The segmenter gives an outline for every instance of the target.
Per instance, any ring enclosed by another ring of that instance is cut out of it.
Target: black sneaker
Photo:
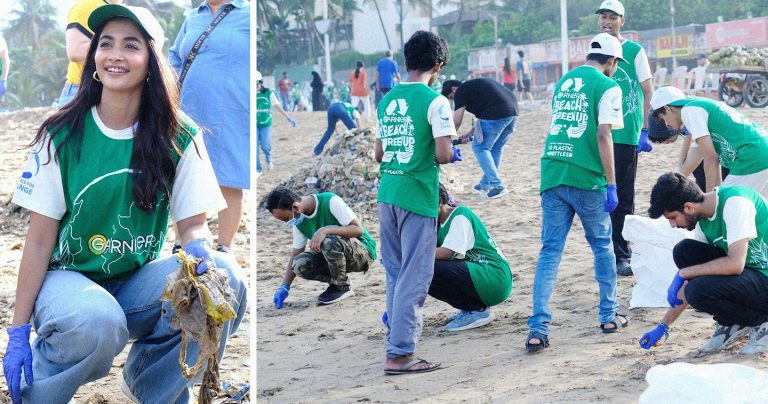
[[[633,276],[633,272],[630,264],[628,260],[627,260],[621,259],[623,260],[618,260],[616,264],[617,272],[618,275],[627,277],[629,276]]]
[[[348,285],[336,285],[330,284],[326,290],[318,296],[318,304],[325,305],[332,304],[337,302],[346,298],[354,295],[354,292],[350,289]]]

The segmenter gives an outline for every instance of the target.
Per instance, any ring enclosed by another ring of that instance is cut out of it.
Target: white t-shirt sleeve
[[[634,60],[635,68],[639,84],[653,77],[651,72],[647,55],[644,49],[641,48]]]
[[[688,130],[693,141],[692,146],[695,144],[696,139],[706,136],[712,136],[708,129],[708,112],[703,108],[695,106],[686,106],[681,109],[681,116],[684,127]]]
[[[622,129],[624,125],[623,122],[623,116],[621,100],[622,96],[621,89],[617,86],[606,91],[602,96],[599,102],[598,113],[598,124],[608,124],[612,125],[612,129]]]
[[[270,106],[280,105],[280,101],[277,98],[274,92],[271,92],[270,95]]]
[[[344,201],[341,197],[337,196],[333,196],[329,202],[329,209],[331,213],[342,226],[348,225],[349,223],[357,218],[355,214],[352,210]]]
[[[452,220],[451,225],[441,247],[449,249],[455,252],[456,254],[454,258],[459,259],[464,259],[467,251],[474,247],[475,240],[474,237],[474,233],[471,224],[467,218],[463,216],[457,216]]]
[[[456,131],[454,125],[453,115],[451,110],[450,103],[446,97],[440,95],[431,102],[428,108],[428,120],[432,128],[432,133],[434,138],[446,136],[456,136]]]
[[[746,239],[750,240],[757,237],[757,233],[755,220],[756,216],[756,210],[754,205],[747,197],[734,196],[727,200],[723,209],[723,219],[726,225],[727,239],[728,246],[740,240]]]
[[[292,247],[295,249],[301,249],[305,248],[306,244],[307,244],[308,240],[294,225],[292,228],[292,232],[293,240]]]
[[[41,142],[34,145],[29,154],[24,170],[13,195],[12,202],[29,210],[56,220],[60,220],[66,212],[66,206],[60,168],[58,163],[55,159],[55,145],[51,142],[49,151],[48,146],[49,136],[46,136]]]
[[[217,212],[227,207],[221,192],[208,155],[203,138],[202,131],[198,132],[187,146],[176,168],[175,178],[170,199],[170,208],[171,216],[176,222],[201,213],[212,212]]]

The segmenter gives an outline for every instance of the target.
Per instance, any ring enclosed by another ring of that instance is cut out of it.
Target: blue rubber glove
[[[189,242],[184,249],[185,253],[203,261],[198,266],[196,271],[198,275],[205,273],[210,267],[216,267],[215,261],[212,257],[213,251],[211,244],[207,239],[199,238]]]
[[[642,128],[640,135],[639,142],[637,148],[637,153],[646,152],[651,152],[653,148],[652,144],[648,138],[648,128]]]
[[[667,296],[667,300],[671,307],[675,307],[684,303],[677,297],[678,293],[686,280],[679,276],[679,271],[675,276],[673,280],[668,289]]]
[[[18,404],[22,402],[21,386],[20,387],[22,368],[27,385],[32,385],[33,381],[32,360],[32,354],[29,342],[30,337],[31,324],[8,328],[9,340],[3,360],[3,370],[10,391],[11,399],[14,404]]]
[[[386,311],[382,314],[381,321],[385,327],[389,328],[388,319],[388,315]]]
[[[462,158],[461,149],[455,146],[452,146],[452,150],[453,154],[451,159],[451,163],[456,163],[454,162],[462,161]]]
[[[6,80],[0,80],[0,96],[4,95],[7,91]]]
[[[616,184],[608,184],[606,187],[606,200],[604,206],[604,212],[611,212],[615,210],[618,204],[617,188]]]
[[[281,309],[285,300],[289,296],[290,285],[284,284],[276,290],[273,299],[274,306],[275,304],[276,309]]]
[[[665,341],[669,336],[669,329],[667,325],[663,323],[661,323],[652,330],[644,334],[639,341],[640,347],[647,350],[654,346],[663,336]]]
[[[293,118],[287,117],[287,120],[290,125],[294,128],[297,126],[297,123]]]

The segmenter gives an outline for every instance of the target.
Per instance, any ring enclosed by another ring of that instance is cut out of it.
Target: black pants
[[[434,271],[433,278],[428,291],[429,295],[454,307],[461,310],[472,311],[480,311],[487,307],[482,301],[474,287],[466,262],[462,260],[435,260]]]
[[[753,327],[768,321],[768,276],[753,268],[745,268],[741,275],[720,275],[702,276],[690,279],[685,287],[685,298],[692,307],[712,315],[719,324],[726,326],[737,324],[742,326]],[[674,261],[678,268],[683,268],[711,261],[727,254],[721,249],[709,244],[690,239],[686,239],[680,242],[674,247],[673,254]]]
[[[706,178],[704,170],[704,166],[703,161],[693,172],[695,179],[697,184],[701,190],[706,192]],[[721,167],[722,178],[723,180],[728,176],[730,169],[723,167]]]
[[[614,211],[610,213],[612,228],[612,236],[614,251],[617,260],[630,260],[631,256],[631,249],[625,239],[623,238],[622,233],[626,216],[634,213],[635,180],[637,169],[637,146],[614,143],[614,154],[616,183],[617,187],[618,205]]]

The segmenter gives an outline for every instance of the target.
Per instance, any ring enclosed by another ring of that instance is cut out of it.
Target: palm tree
[[[392,49],[392,47],[387,33],[386,30],[377,0],[363,0],[363,5],[364,5],[369,2],[372,2],[376,10],[380,23],[381,28],[387,43],[387,47],[388,49]]]
[[[44,33],[57,29],[55,20],[56,10],[47,0],[22,0],[18,2],[21,8],[15,8],[10,11],[11,17],[10,25],[6,32],[6,36],[11,39],[16,43],[22,45],[30,45],[39,50],[43,41]]]

